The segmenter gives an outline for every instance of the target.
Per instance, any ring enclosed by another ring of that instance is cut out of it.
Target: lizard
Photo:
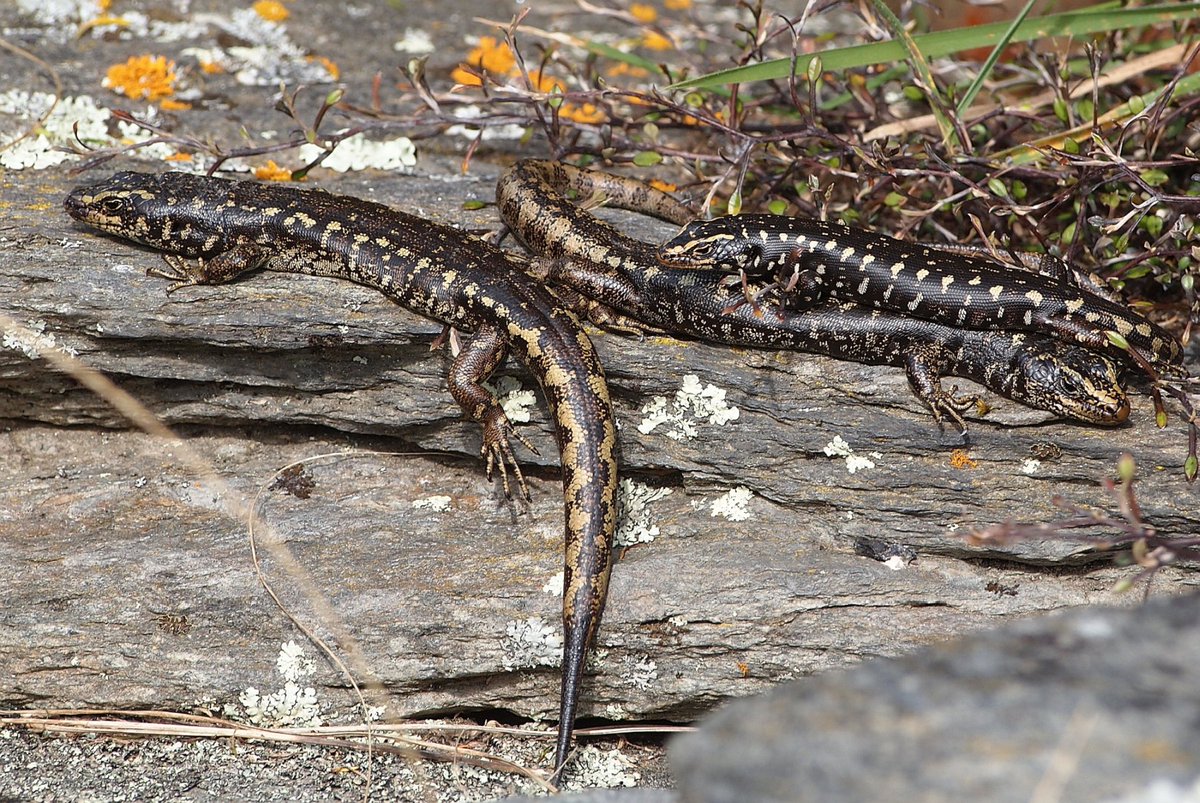
[[[1183,347],[1175,337],[1134,311],[1073,279],[1067,267],[1051,261],[1038,270],[1016,270],[995,261],[958,250],[915,244],[840,223],[785,216],[751,214],[692,221],[658,249],[658,259],[673,267],[722,268],[752,276],[778,277],[786,304],[802,308],[827,299],[849,301],[960,328],[1016,330],[1050,333],[1064,340],[1131,359],[1154,377],[1155,371],[1177,374],[1182,370]],[[1118,333],[1128,346],[1128,350],[1113,343],[1107,332]]]
[[[617,475],[615,426],[603,368],[578,319],[526,273],[524,259],[465,233],[374,202],[323,192],[175,172],[157,174],[121,172],[98,183],[74,188],[63,202],[69,216],[103,232],[165,252],[167,268],[151,272],[173,281],[168,293],[185,286],[223,284],[255,268],[346,279],[377,290],[396,303],[454,329],[474,332],[450,364],[448,389],[466,415],[481,425],[488,478],[497,465],[508,494],[508,465],[526,499],[529,492],[509,440],[517,435],[493,393],[481,384],[512,351],[539,380],[551,411],[561,456],[565,516],[564,655],[554,777],[561,771],[569,752],[587,651],[595,636],[606,602],[616,510]]]
[[[760,315],[748,305],[732,304],[727,271],[671,268],[659,263],[654,246],[625,235],[572,203],[566,193],[575,191],[582,199],[601,197],[613,206],[649,213],[678,224],[691,219],[692,211],[671,196],[637,181],[556,162],[523,159],[508,168],[498,180],[496,195],[501,217],[528,249],[544,258],[541,273],[550,281],[584,297],[581,307],[602,324],[618,314],[627,323],[723,344],[806,351],[842,359],[903,367],[915,395],[929,407],[939,424],[944,413],[965,431],[961,413],[979,401],[974,397],[961,398],[941,388],[943,375],[962,375],[1016,401],[1075,420],[1107,425],[1123,423],[1129,415],[1129,403],[1112,361],[1083,347],[1036,333],[974,331],[845,304]]]

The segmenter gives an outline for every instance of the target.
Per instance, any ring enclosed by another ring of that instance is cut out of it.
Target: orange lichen
[[[268,181],[292,181],[292,171],[278,165],[272,160],[268,160],[267,164],[256,168],[254,172],[257,179]]]
[[[177,162],[189,162],[193,160],[194,156],[193,154],[184,152],[177,152],[165,157],[165,160]]]
[[[217,74],[225,72],[225,68],[217,62],[202,60],[199,63],[200,70],[206,74]]]
[[[658,17],[658,12],[653,6],[642,3],[633,3],[629,9],[630,13],[638,22],[645,23],[652,23],[656,21]]]
[[[657,179],[652,179],[648,182],[650,186],[661,191],[669,193],[677,191],[677,185],[673,183],[667,182]]]
[[[255,12],[262,18],[270,22],[281,22],[287,18],[290,13],[282,3],[277,0],[258,0],[252,6]]]
[[[494,75],[508,75],[515,66],[515,57],[506,42],[500,41],[493,37],[485,36],[480,38],[479,45],[470,51],[464,64],[452,71],[451,76],[458,83],[471,86],[480,86],[481,82],[478,76],[466,69],[467,65]]]
[[[161,101],[159,105],[162,110],[169,111],[180,111],[192,109],[192,104],[189,102],[166,98]]]
[[[956,469],[972,469],[977,468],[979,462],[969,457],[966,449],[955,449],[951,451],[950,462],[950,466]]]
[[[135,99],[146,99],[153,102],[174,94],[174,83],[177,79],[174,62],[162,56],[152,56],[148,54],[129,58],[126,62],[109,67],[101,85],[117,93]]]
[[[673,49],[675,46],[670,39],[663,35],[653,31],[649,31],[644,34],[641,41],[642,45],[652,50],[666,50]]]
[[[327,57],[310,55],[306,58],[310,62],[315,61],[321,64],[327,71],[333,80],[337,81],[340,77],[340,69],[336,63]]]
[[[673,11],[686,10],[691,8],[691,0],[664,0],[664,8]]]
[[[609,77],[628,76],[634,78],[644,78],[649,76],[649,71],[642,67],[629,64],[625,62],[617,62],[614,66],[605,72]]]

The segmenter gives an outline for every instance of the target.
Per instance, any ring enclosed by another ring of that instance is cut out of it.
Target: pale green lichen
[[[0,347],[22,353],[29,359],[37,359],[44,353],[51,350],[58,351],[73,357],[79,356],[77,350],[71,347],[57,342],[55,335],[46,332],[47,324],[42,320],[27,321],[25,330],[6,330],[0,340]]]
[[[672,494],[672,489],[656,488],[628,479],[620,480],[617,503],[618,523],[613,543],[619,548],[652,541],[660,532],[658,525],[654,523],[652,513],[649,507],[650,503]]]
[[[605,750],[589,745],[584,745],[576,750],[573,758],[570,763],[562,789],[572,791],[590,788],[634,787],[640,779],[640,774],[634,770],[635,763],[615,749]]]
[[[500,376],[490,385],[485,383],[485,387],[491,388],[496,395],[505,414],[511,423],[528,423],[531,419],[531,411],[536,404],[536,397],[533,391],[524,389],[519,380],[510,376]]]
[[[823,452],[830,457],[843,457],[848,473],[853,474],[860,470],[874,468],[877,464],[870,458],[881,459],[882,455],[877,452],[871,452],[869,457],[856,454],[847,442],[839,435],[835,435],[832,441],[824,447]]]
[[[414,509],[427,509],[433,512],[444,512],[450,509],[452,500],[451,496],[443,495],[434,495],[420,499],[413,500],[411,504]]]
[[[714,517],[722,517],[731,521],[743,521],[752,517],[747,505],[753,496],[752,492],[744,486],[739,486],[713,500],[710,506],[710,514]]]
[[[539,617],[531,617],[527,619],[510,621],[507,625],[505,637],[502,641],[502,664],[506,671],[539,666],[561,666],[562,634]]]
[[[301,687],[297,681],[314,673],[316,667],[293,640],[282,645],[276,660],[276,668],[285,681],[282,688],[264,696],[255,686],[246,687],[238,696],[240,707],[233,705],[224,705],[224,712],[227,717],[263,727],[316,727],[323,724],[322,706],[313,687]]]
[[[711,384],[702,385],[697,375],[687,374],[669,406],[666,397],[656,396],[640,410],[644,416],[638,427],[639,432],[647,434],[666,424],[664,435],[673,439],[682,440],[695,438],[698,433],[697,423],[704,423],[721,426],[740,417],[740,410],[726,403],[726,391]]]

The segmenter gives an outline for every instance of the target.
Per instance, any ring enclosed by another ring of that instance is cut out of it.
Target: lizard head
[[[1053,340],[1047,342],[1046,347],[1027,351],[1023,356],[1017,378],[1019,389],[1029,404],[1071,419],[1099,425],[1116,425],[1128,420],[1130,404],[1114,363],[1103,356],[1079,346]]]
[[[154,174],[124,171],[94,184],[75,187],[64,200],[64,209],[73,218],[111,235],[141,243],[165,252],[191,256],[202,256],[219,250],[221,237],[212,214],[213,207],[206,196],[213,193],[213,188],[228,182],[177,172]]]
[[[700,268],[716,267],[735,271],[756,264],[760,255],[757,241],[741,233],[740,227],[732,222],[734,218],[725,217],[708,220],[697,220],[689,223],[669,241],[659,246],[657,254],[659,261],[671,267]]]

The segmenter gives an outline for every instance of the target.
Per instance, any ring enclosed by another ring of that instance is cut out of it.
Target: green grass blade
[[[1045,37],[1067,35],[1079,36],[1119,29],[1152,25],[1200,18],[1200,2],[1167,2],[1136,8],[1115,8],[1110,4],[1024,20],[1012,34],[1011,41],[1028,41]],[[962,50],[995,45],[1011,26],[1006,22],[915,35],[913,39],[927,59],[945,56]],[[791,68],[791,58],[784,58],[720,71],[671,85],[672,89],[710,88],[728,84],[787,78]],[[820,53],[824,69],[834,71],[900,60],[907,56],[903,43],[892,41],[832,49]],[[814,53],[798,57],[796,64],[797,74],[803,74]]]
[[[908,54],[909,62],[918,78],[917,82],[925,93],[931,110],[942,137],[942,142],[950,155],[954,155],[954,144],[953,139],[955,132],[952,122],[946,116],[936,83],[927,61],[920,48],[895,15],[883,0],[873,0],[876,11],[892,31],[894,37],[903,44]]]
[[[957,107],[960,117],[969,108],[991,72],[1003,51],[1012,40],[1020,26],[1024,22],[1037,0],[1027,0],[1025,5],[996,44],[981,67],[978,74],[964,94]]]

